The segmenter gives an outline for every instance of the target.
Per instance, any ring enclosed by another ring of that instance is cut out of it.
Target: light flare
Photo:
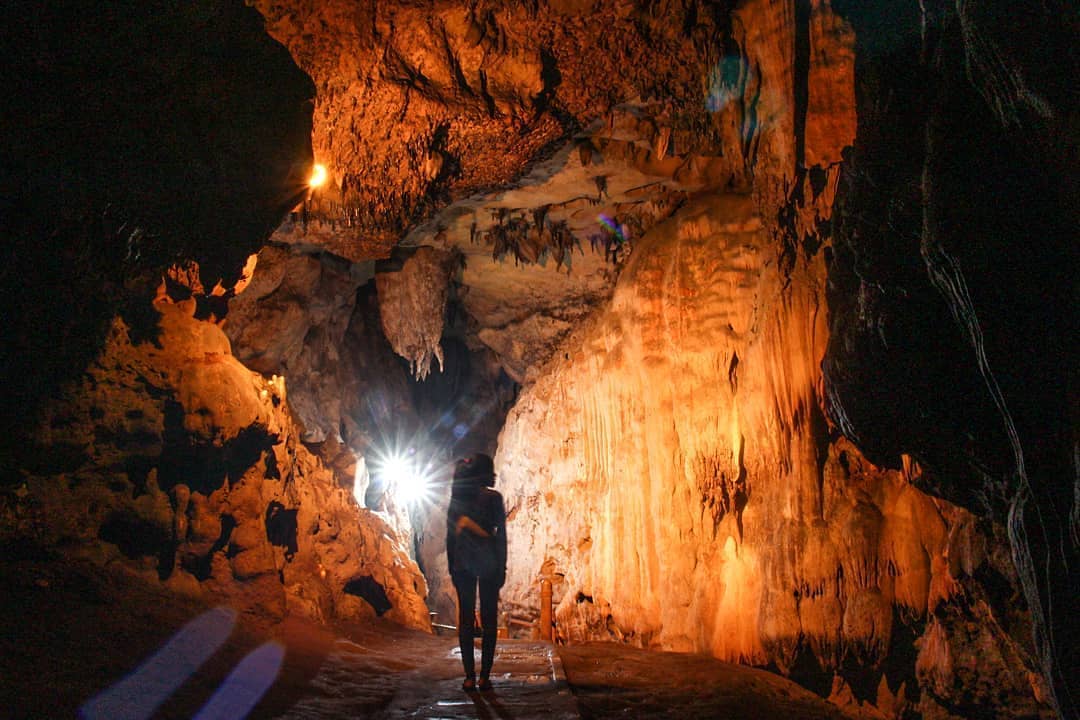
[[[407,505],[416,505],[431,499],[433,488],[433,473],[429,463],[425,464],[418,458],[415,449],[411,448],[405,451],[393,451],[376,459],[372,469],[386,485],[387,490],[394,498]]]
[[[617,242],[621,243],[626,240],[623,226],[613,218],[602,213],[598,215],[598,220],[602,226],[608,230],[615,238]]]
[[[315,164],[312,169],[312,173],[308,183],[309,187],[313,189],[320,187],[325,183],[328,177],[328,173],[326,167],[321,164]]]

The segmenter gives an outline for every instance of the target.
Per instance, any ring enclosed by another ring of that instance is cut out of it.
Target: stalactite
[[[450,274],[454,261],[452,254],[422,246],[404,262],[400,270],[376,273],[376,279],[380,316],[384,332],[394,350],[410,363],[410,368],[417,379],[424,379],[430,371],[432,359],[437,359],[442,370],[443,354],[440,341],[449,289]]]

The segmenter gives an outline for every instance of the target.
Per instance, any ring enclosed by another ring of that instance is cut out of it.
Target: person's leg
[[[481,577],[479,581],[480,597],[480,612],[482,628],[482,652],[480,676],[482,682],[488,678],[493,664],[497,639],[498,625],[498,607],[499,587],[494,578],[487,578]]]
[[[454,575],[453,581],[458,597],[458,631],[461,656],[466,678],[471,679],[475,678],[474,643],[474,619],[476,600],[477,581],[475,576]]]

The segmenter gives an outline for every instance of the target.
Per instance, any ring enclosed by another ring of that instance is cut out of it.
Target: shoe
[[[476,681],[472,678],[467,678],[462,682],[462,687],[463,691],[468,692],[475,692],[477,688]]]
[[[486,677],[481,677],[479,681],[476,686],[479,691],[484,692],[488,692],[493,690],[492,682]]]

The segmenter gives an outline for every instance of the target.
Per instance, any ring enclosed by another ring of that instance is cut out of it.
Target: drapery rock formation
[[[413,375],[418,381],[426,379],[432,368],[432,359],[437,360],[439,373],[445,369],[443,351],[440,340],[443,333],[452,270],[456,260],[453,255],[427,247],[421,247],[397,267],[381,267],[376,277],[381,323],[384,333],[397,354],[408,362]]]
[[[967,549],[990,542],[969,514],[916,491],[951,478],[928,479],[910,462],[906,475],[874,468],[836,434],[824,413],[820,364],[828,341],[826,296],[828,225],[843,147],[854,141],[853,33],[826,5],[792,9],[781,4],[746,3],[732,15],[747,30],[739,47],[766,89],[760,110],[769,118],[748,137],[749,195],[700,197],[640,238],[608,309],[562,346],[512,412],[500,441],[499,467],[514,513],[511,555],[525,560],[512,576],[509,597],[527,611],[536,609],[538,578],[556,580],[559,626],[568,639],[601,636],[776,665],[798,676],[810,665],[838,674],[833,694],[871,701],[883,712],[1046,714],[1047,686],[1035,679],[1026,622],[1001,620],[1019,584],[1007,563]],[[1008,591],[991,600],[979,585],[988,576],[1002,577]],[[959,657],[973,658],[970,672],[957,670]],[[906,651],[918,662],[897,660]]]
[[[568,641],[601,637],[779,667],[828,693],[834,670],[860,699],[888,711],[984,713],[997,706],[1001,717],[1045,712],[1046,687],[1027,679],[1033,667],[1024,627],[994,620],[1013,598],[988,601],[974,579],[986,575],[1010,577],[1010,564],[982,549],[988,541],[969,513],[920,493],[909,476],[872,467],[851,444],[830,432],[820,408],[820,361],[827,337],[823,299],[824,263],[819,253],[810,264],[800,261],[786,282],[749,197],[705,198],[648,233],[622,277],[610,307],[553,361],[512,410],[501,438],[497,467],[510,512],[510,553],[514,560],[506,595],[527,614],[536,614],[540,578],[555,582],[558,634]],[[952,665],[960,655],[979,659],[961,677]]]

